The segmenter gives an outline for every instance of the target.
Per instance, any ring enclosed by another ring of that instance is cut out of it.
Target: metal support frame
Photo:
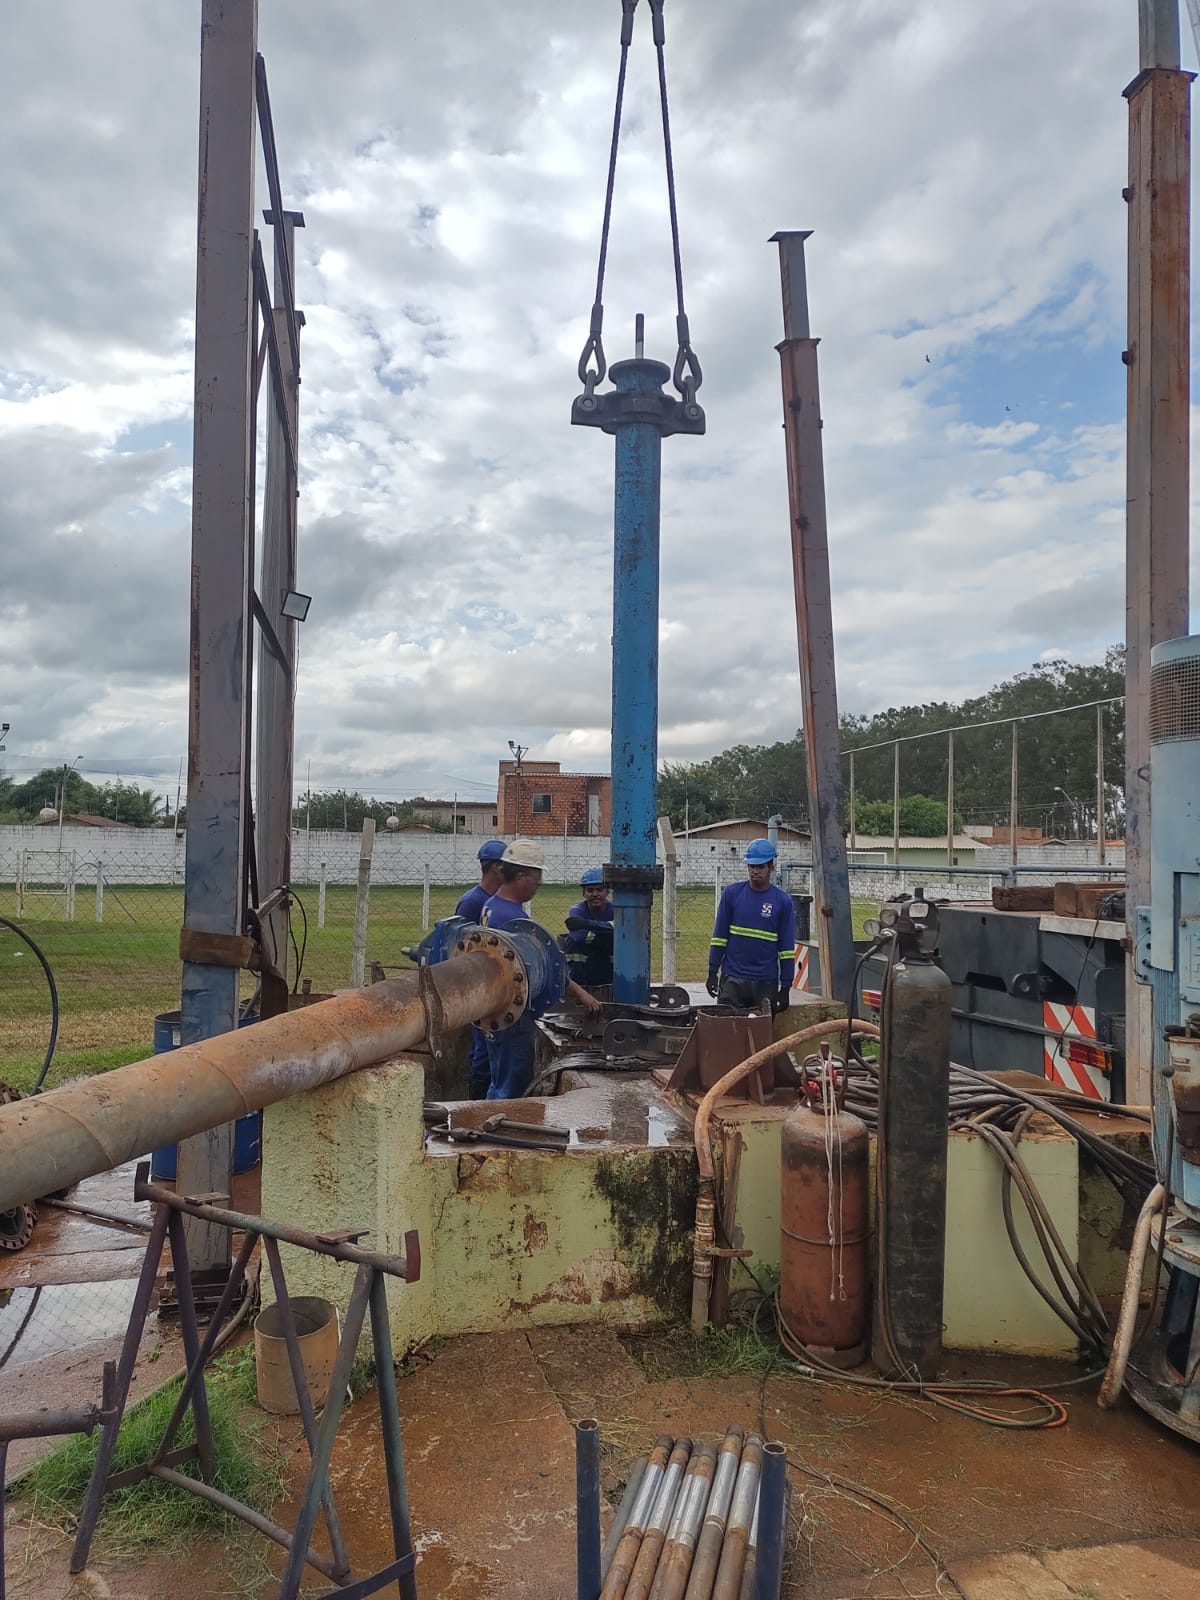
[[[212,1203],[222,1196],[191,1198],[150,1182],[148,1163],[138,1166],[134,1200],[154,1202],[156,1209],[108,1408],[100,1420],[103,1429],[69,1564],[72,1574],[85,1568],[105,1495],[151,1476],[213,1503],[282,1546],[288,1552],[278,1591],[279,1600],[296,1600],[307,1564],[335,1583],[328,1599],[357,1600],[397,1582],[403,1600],[416,1600],[414,1551],[411,1537],[384,1275],[413,1283],[420,1274],[420,1252],[416,1232],[406,1233],[404,1257],[359,1249],[362,1230],[344,1229],[319,1235],[234,1211]],[[269,1264],[311,1464],[294,1526],[290,1532],[212,1485],[216,1464],[204,1374],[222,1327],[242,1288],[249,1259],[260,1239]],[[359,1341],[369,1311],[384,1448],[394,1559],[380,1570],[354,1581],[329,1481],[329,1468]],[[180,1321],[187,1365],[177,1403],[151,1459],[133,1468],[112,1475],[112,1459],[164,1247],[169,1240],[179,1298]],[[280,1240],[358,1266],[330,1382],[329,1394],[318,1423],[303,1366],[298,1333],[279,1252]],[[211,1322],[201,1339],[192,1292],[184,1220],[189,1217],[231,1234],[236,1230],[245,1235]],[[327,1557],[310,1548],[318,1516],[324,1512],[332,1556]],[[189,1408],[195,1423],[196,1443],[175,1449],[174,1440]],[[177,1468],[195,1460],[202,1476],[195,1479]]]
[[[96,1427],[111,1424],[118,1416],[116,1404],[117,1384],[117,1365],[112,1361],[104,1363],[102,1379],[102,1396],[99,1404],[67,1409],[45,1409],[30,1413],[0,1416],[0,1600],[6,1600],[4,1523],[6,1499],[6,1473],[8,1444],[19,1439],[51,1437],[77,1433],[91,1434]]]
[[[1128,259],[1127,446],[1126,597],[1126,839],[1127,923],[1130,950],[1136,945],[1138,909],[1150,903],[1149,689],[1152,646],[1189,632],[1189,298],[1190,74],[1180,70],[1177,0],[1140,0],[1140,72],[1124,92],[1129,106]],[[1151,990],[1139,977],[1132,953],[1127,964],[1127,1084],[1132,1100],[1148,1103],[1156,1044]]]
[[[290,882],[296,646],[297,623],[281,611],[284,594],[297,588],[297,463],[299,392],[299,318],[294,307],[294,231],[305,223],[301,212],[267,210],[264,215],[274,234],[274,304],[270,315],[281,360],[283,417],[276,407],[269,413],[259,589],[261,611],[255,700],[256,799],[255,821],[260,887],[264,894]],[[289,908],[286,900],[261,921],[275,967],[288,971]],[[257,99],[264,141],[273,151],[265,73],[260,56],[256,73]],[[286,982],[281,996],[264,988],[262,1013],[265,1017],[286,1008]]]
[[[257,0],[202,0],[196,313],[188,785],[184,928],[194,932],[231,936],[245,933],[246,763],[251,626],[249,613],[253,454],[252,419],[252,284]],[[239,972],[234,968],[184,961],[182,977],[182,1035],[185,1045],[237,1028]],[[178,1168],[181,1191],[196,1193],[227,1189],[231,1170],[232,1127],[222,1125],[181,1144]],[[210,1276],[228,1270],[228,1237],[222,1230],[189,1225],[192,1270]]]
[[[771,236],[779,247],[785,340],[777,347],[781,361],[790,520],[812,852],[814,907],[824,995],[849,1003],[855,962],[845,839],[842,823],[842,787],[818,375],[817,344],[810,334],[804,251],[810,231],[783,231]]]
[[[699,404],[675,400],[662,391],[672,372],[665,364],[642,357],[639,316],[635,358],[617,363],[610,371],[615,388],[604,395],[584,394],[573,403],[572,423],[599,427],[615,436],[611,857],[604,870],[614,904],[614,1001],[645,1005],[650,998],[652,891],[663,883],[656,861],[660,493],[662,437],[677,433],[703,433],[705,420]]]

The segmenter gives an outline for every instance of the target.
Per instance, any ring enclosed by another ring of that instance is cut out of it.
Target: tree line
[[[870,715],[841,717],[842,775],[848,790],[848,751],[855,751],[856,830],[868,834],[891,834],[895,739],[909,741],[900,744],[901,832],[930,837],[946,834],[947,738],[911,738],[969,724],[978,725],[955,735],[955,823],[1006,825],[1009,820],[1012,726],[977,726],[1106,700],[1124,694],[1124,648],[1114,645],[1099,664],[1081,665],[1057,659],[1037,663],[976,697],[895,707]],[[700,763],[665,763],[659,777],[659,807],[679,830],[744,815],[760,821],[778,813],[786,824],[807,829],[809,817],[803,729],[793,739],[765,746],[737,745]],[[1022,722],[1019,731],[1019,822],[1063,838],[1094,836],[1096,827],[1097,712],[1094,708]],[[1124,820],[1124,705],[1119,702],[1103,708],[1106,831],[1119,836]]]
[[[64,794],[63,804],[66,815],[85,813],[140,827],[165,824],[169,819],[166,800],[150,790],[117,779],[100,785],[92,784],[77,771],[60,767],[46,767],[25,782],[18,783],[9,777],[0,774],[0,823],[17,824],[36,822],[41,811],[48,807],[56,811]]]

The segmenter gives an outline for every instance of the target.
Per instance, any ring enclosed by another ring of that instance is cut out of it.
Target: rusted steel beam
[[[493,947],[471,951],[439,965],[343,995],[262,1022],[251,1029],[234,1030],[119,1069],[0,1107],[0,1211],[70,1185],[162,1146],[186,1138],[416,1046],[425,1039],[430,1028],[455,1027],[521,1010],[527,975],[510,942],[497,938]]]

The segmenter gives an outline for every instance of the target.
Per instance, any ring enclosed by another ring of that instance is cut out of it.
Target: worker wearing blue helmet
[[[768,838],[753,839],[745,852],[747,879],[724,888],[719,902],[709,953],[708,993],[723,1003],[746,1009],[778,1011],[788,1006],[796,955],[795,912],[790,896],[770,882],[777,849]]]
[[[453,915],[462,917],[474,924],[480,923],[483,907],[500,886],[501,880],[500,862],[506,848],[504,840],[490,839],[482,844],[477,854],[481,872],[480,882],[469,889],[460,897]],[[490,1068],[487,1047],[487,1037],[480,1028],[472,1026],[469,1064],[469,1092],[472,1099],[485,1099],[490,1083]]]
[[[614,907],[608,897],[601,867],[592,867],[583,872],[580,881],[584,899],[570,907],[565,918],[567,933],[564,946],[570,977],[588,991],[613,984]]]

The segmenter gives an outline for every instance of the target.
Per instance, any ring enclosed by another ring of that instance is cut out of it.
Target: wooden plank
[[[995,909],[1011,911],[1055,912],[1056,908],[1053,888],[1049,886],[1016,886],[1012,887],[995,887],[992,891],[992,904]]]

